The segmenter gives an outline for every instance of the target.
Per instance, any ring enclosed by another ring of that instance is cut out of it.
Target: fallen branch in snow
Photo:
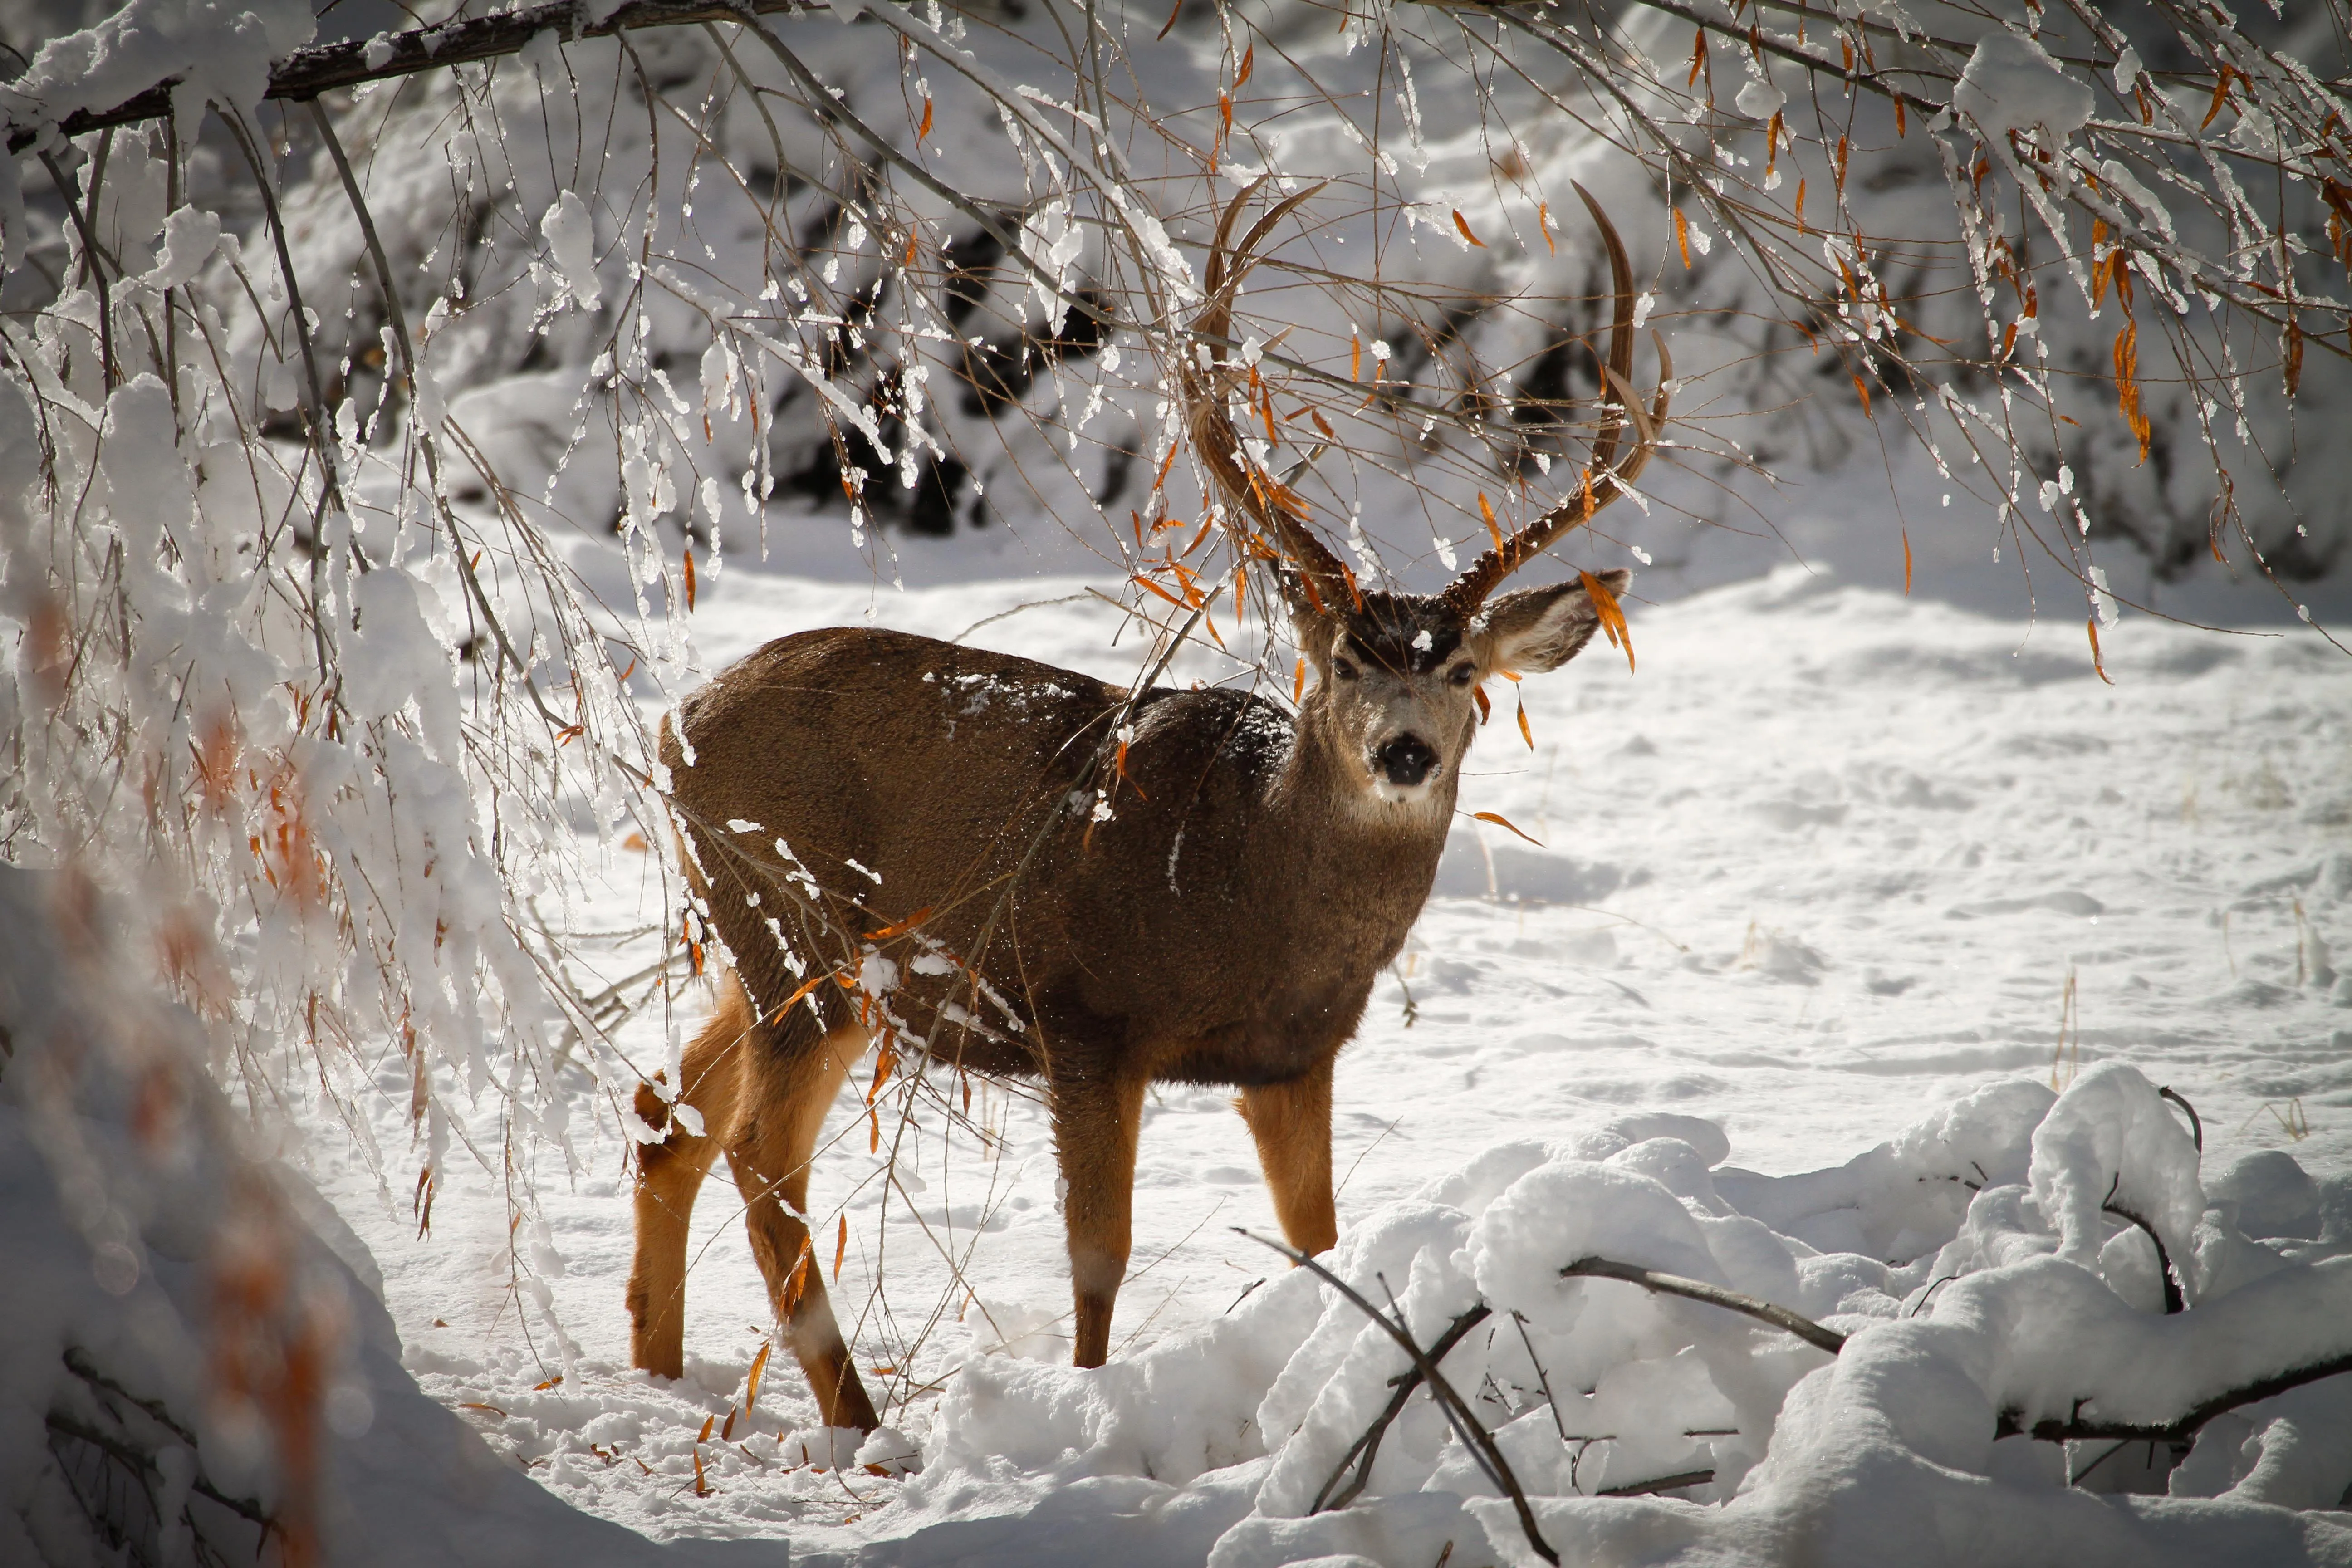
[[[2190,1121],[2194,1146],[2201,1156],[2204,1147],[2204,1138],[2201,1118],[2188,1100],[2168,1085],[2158,1089],[2159,1098],[2178,1105],[2186,1112]]]
[[[1404,1410],[1413,1391],[1423,1382],[1418,1363],[1392,1380],[1396,1389],[1388,1405],[1342,1458],[1307,1511],[1311,1514],[1344,1508],[1363,1491],[1385,1433]],[[1469,1331],[1491,1316],[1491,1310],[1483,1303],[1461,1314],[1429,1349],[1429,1363],[1439,1363]],[[1351,1464],[1355,1467],[1354,1478],[1341,1484]]]
[[[2148,1425],[2080,1419],[2079,1415],[2067,1420],[2045,1419],[2027,1427],[2017,1411],[2004,1409],[1997,1419],[1996,1438],[2024,1435],[2046,1442],[2115,1439],[2128,1441],[2176,1441],[2188,1439],[2216,1416],[2326,1378],[2352,1373],[2352,1352],[2281,1373],[2217,1395],[2199,1405],[2171,1423]]]
[[[2112,1188],[2109,1200],[2102,1204],[2101,1212],[2122,1218],[2141,1231],[2151,1242],[2157,1252],[2164,1296],[2164,1310],[2168,1315],[2177,1314],[2186,1310],[2186,1301],[2182,1285],[2160,1236],[2151,1222],[2133,1210],[2114,1202]],[[2116,1181],[2120,1184],[2119,1173]]]
[[[1716,1473],[1713,1468],[1702,1468],[1643,1481],[1602,1489],[1591,1495],[1607,1498],[1626,1498],[1656,1494],[1709,1483],[1715,1479]]]
[[[1235,1232],[1276,1250],[1331,1286],[1386,1332],[1406,1352],[1421,1380],[1426,1383],[1457,1435],[1491,1481],[1512,1502],[1524,1535],[1538,1554],[1557,1566],[1560,1559],[1540,1532],[1524,1490],[1499,1448],[1437,1367],[1434,1357],[1423,1350],[1402,1324],[1401,1312],[1395,1321],[1379,1311],[1359,1292],[1307,1253],[1237,1226]]]
[[[1738,1311],[1785,1331],[1835,1356],[1843,1349],[1847,1337],[1790,1310],[1757,1298],[1719,1287],[1597,1257],[1587,1257],[1560,1269],[1562,1278],[1606,1278],[1635,1284],[1654,1292],[1685,1297]]]

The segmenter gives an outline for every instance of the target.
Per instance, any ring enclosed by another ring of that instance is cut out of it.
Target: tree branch
[[[1797,1313],[1755,1297],[1691,1279],[1596,1257],[1579,1259],[1560,1270],[1562,1278],[1606,1278],[1635,1284],[1654,1292],[1683,1297],[1738,1311],[1785,1331],[1833,1355],[1841,1352],[1848,1338]]]
[[[744,4],[714,5],[706,0],[631,0],[602,21],[583,24],[583,8],[570,0],[546,0],[524,8],[387,35],[370,40],[349,40],[297,50],[273,67],[265,99],[301,102],[335,89],[411,75],[436,68],[484,61],[518,53],[541,31],[552,31],[565,43],[638,29],[737,20],[744,10],[772,14],[798,9],[790,0],[745,0]],[[64,137],[163,116],[171,111],[171,94],[182,79],[174,76],[109,109],[76,110],[56,127]],[[37,128],[15,127],[9,133],[10,151],[20,152],[41,137]]]
[[[2321,1362],[2284,1372],[2206,1400],[2169,1424],[2137,1424],[2079,1419],[2046,1419],[2027,1426],[2017,1410],[2003,1410],[1997,1420],[1996,1437],[2026,1435],[2048,1442],[2111,1439],[2129,1441],[2179,1441],[2188,1439],[2214,1417],[2307,1384],[2352,1372],[2352,1352]]]

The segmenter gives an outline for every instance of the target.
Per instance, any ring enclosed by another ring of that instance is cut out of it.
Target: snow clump
[[[2036,41],[1998,26],[1980,38],[1953,94],[1953,108],[1973,119],[1989,140],[2000,145],[2011,132],[2039,127],[2060,140],[2082,129],[2091,118],[2094,100],[2090,86],[2069,76]]]

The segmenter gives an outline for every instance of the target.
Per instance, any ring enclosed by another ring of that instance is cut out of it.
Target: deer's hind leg
[[[1237,1105],[1254,1137],[1280,1224],[1291,1247],[1310,1256],[1329,1249],[1337,1239],[1331,1156],[1332,1061],[1328,1060],[1301,1078],[1280,1083],[1243,1088]]]
[[[739,1118],[752,1019],[741,983],[730,973],[721,982],[717,1008],[684,1054],[678,1099],[701,1115],[703,1131],[690,1134],[650,1085],[641,1085],[635,1099],[637,1116],[667,1134],[661,1142],[640,1145],[635,1204],[635,1255],[626,1299],[631,1319],[631,1363],[668,1379],[681,1376],[685,1279],[689,1220],[696,1195],[730,1129]]]
[[[852,1025],[822,1031],[803,1007],[794,1007],[772,1026],[764,1025],[749,1065],[747,1110],[725,1150],[745,1203],[747,1230],[787,1344],[806,1374],[826,1426],[871,1430],[880,1424],[835,1317],[809,1231],[799,1215],[805,1214],[811,1163],[826,1113],[866,1042],[864,1032]]]

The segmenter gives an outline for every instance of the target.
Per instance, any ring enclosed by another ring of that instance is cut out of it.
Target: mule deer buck
[[[1271,566],[1316,682],[1292,717],[1260,697],[1225,689],[1129,691],[1033,661],[887,630],[834,628],[772,641],[687,700],[661,740],[697,900],[732,958],[717,1011],[686,1052],[675,1100],[649,1085],[637,1093],[639,1115],[666,1136],[642,1147],[630,1304],[634,1363],[669,1377],[680,1373],[688,1214],[713,1157],[723,1151],[745,1200],[751,1245],[784,1332],[830,1426],[872,1429],[877,1420],[830,1307],[804,1216],[811,1163],[824,1114],[872,1036],[905,1040],[937,1067],[1041,1080],[1055,1132],[1075,1294],[1075,1364],[1100,1365],[1128,1258],[1139,1118],[1151,1082],[1234,1085],[1285,1234],[1310,1255],[1336,1241],[1330,1143],[1333,1063],[1430,893],[1488,676],[1553,669],[1583,648],[1629,579],[1619,570],[1492,597],[1503,580],[1619,495],[1649,458],[1666,412],[1667,362],[1653,409],[1633,395],[1633,292],[1622,244],[1587,194],[1611,261],[1616,303],[1604,382],[1610,402],[1578,494],[1507,537],[1437,596],[1367,591],[1304,524],[1305,505],[1249,458],[1231,420],[1244,372],[1187,349],[1175,366],[1194,445],[1237,549]],[[1259,243],[1304,195],[1269,210],[1237,247],[1228,242],[1253,185],[1222,216],[1192,343],[1223,343],[1235,292]]]

